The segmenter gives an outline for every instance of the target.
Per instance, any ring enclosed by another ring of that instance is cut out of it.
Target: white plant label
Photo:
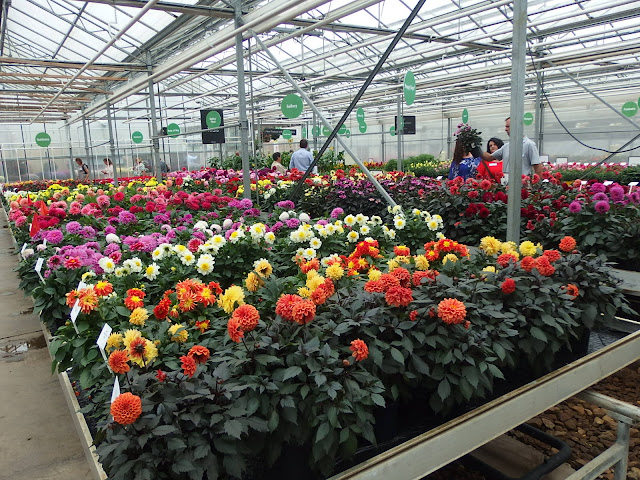
[[[435,179],[438,181],[442,180],[443,177],[441,176],[439,176]]]
[[[79,333],[76,325],[76,321],[81,309],[79,302],[77,299],[70,313],[70,318],[76,331],[76,333]]]
[[[602,183],[606,186],[610,186],[609,185],[613,184],[613,181],[609,180],[605,181]]]
[[[77,287],[77,291],[79,291],[87,287],[87,284],[83,281],[81,280],[78,285]]]
[[[634,188],[635,187],[640,183],[638,182],[630,182],[629,185],[630,189],[629,187],[629,193],[631,193]]]
[[[44,262],[44,258],[40,257],[37,261],[34,268],[40,278],[41,282],[44,283],[45,283],[44,279],[41,273],[42,267]]]
[[[111,402],[112,404],[115,400],[120,394],[120,389],[119,380],[117,376],[116,377],[114,381],[113,389],[111,397]]]
[[[545,183],[549,183],[549,179],[543,179],[542,182]]]
[[[47,244],[47,240],[45,238],[43,241],[43,245],[46,249]]]
[[[23,259],[25,258],[24,254],[25,248],[26,250],[27,244],[25,243],[23,243],[23,245],[21,249],[20,253]]]
[[[106,322],[96,342],[99,348],[105,362],[110,371],[112,370],[109,366],[108,361],[105,350],[106,344],[108,339],[112,332],[112,328]]]

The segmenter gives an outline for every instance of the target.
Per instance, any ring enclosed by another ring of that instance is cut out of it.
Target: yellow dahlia
[[[218,304],[225,312],[229,314],[233,312],[236,307],[236,302],[238,306],[244,304],[244,292],[242,288],[238,286],[233,285],[226,289],[224,293],[220,296],[218,300]]]
[[[414,261],[417,269],[423,271],[424,271],[428,270],[430,265],[429,262],[424,255],[418,255],[414,257]]]
[[[134,309],[131,313],[129,318],[129,322],[134,325],[140,326],[144,326],[146,321],[148,318],[148,314],[147,309],[140,307]]]
[[[499,253],[501,249],[502,244],[503,243],[494,237],[490,236],[486,236],[481,239],[480,243],[479,248],[489,255],[495,255]]]
[[[188,337],[188,333],[184,325],[180,324],[174,324],[169,327],[169,331],[171,335],[171,340],[177,343],[183,343],[187,341]],[[181,328],[182,330],[178,332]]]
[[[537,245],[530,241],[525,241],[520,244],[519,250],[522,255],[529,256],[535,256],[537,253],[539,245]]]
[[[326,275],[333,280],[336,281],[342,278],[344,274],[344,270],[339,264],[335,263],[334,264],[329,266],[326,270]]]

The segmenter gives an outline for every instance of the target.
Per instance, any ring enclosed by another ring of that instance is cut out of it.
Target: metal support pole
[[[452,158],[452,118],[448,116],[447,121],[447,159]]]
[[[402,86],[398,92],[397,103],[397,116],[395,133],[397,138],[397,171],[403,171],[402,156],[402,142],[401,138],[403,129],[403,122],[401,106],[402,98]]]
[[[381,159],[384,165],[386,163],[385,140],[385,132],[384,123],[381,123]]]
[[[254,96],[253,83],[252,79],[253,77],[253,73],[251,57],[251,42],[249,38],[248,45],[249,77],[250,89],[251,113],[252,120],[251,123],[251,127],[252,135],[251,139],[252,149],[252,156],[257,159],[256,152],[257,154],[256,141],[256,124],[255,119]],[[258,168],[257,161],[256,162],[256,169]]]
[[[509,154],[509,178],[507,224],[506,240],[519,243],[520,234],[520,213],[522,184],[521,180],[522,168],[524,96],[526,57],[527,0],[514,0],[513,22],[511,88],[511,105],[510,110],[511,124]]]
[[[66,131],[69,144],[69,162],[70,174],[70,178],[73,178],[74,163],[73,149],[71,133],[71,128],[69,123],[65,123],[65,129]]]
[[[115,143],[114,142],[113,129],[111,111],[111,104],[107,103],[106,107],[107,115],[107,119],[109,135],[109,141],[110,153],[112,164],[113,175],[114,185],[118,185],[118,177],[116,167]]]
[[[162,175],[159,158],[159,131],[157,125],[155,101],[154,88],[154,84],[151,76],[153,72],[152,60],[150,51],[146,51],[147,69],[149,77],[148,84],[148,91],[151,122],[152,144],[152,157],[155,168],[155,175],[158,182],[162,182]]]
[[[87,118],[83,115],[82,119],[83,131],[84,140],[85,146],[85,150],[88,164],[91,165],[91,151],[89,143],[90,142],[89,137],[88,127],[86,119]],[[75,174],[74,177],[75,179]]]
[[[538,81],[536,84],[535,114],[534,121],[534,140],[538,146],[539,145],[538,141],[539,133],[539,121],[541,113],[541,89],[542,89],[541,85]]]
[[[258,43],[264,51],[281,71],[287,80],[298,92],[304,100],[312,109],[316,115],[325,126],[330,129],[334,129],[334,135],[342,124],[342,120],[333,128],[321,113],[306,93],[302,90],[284,67],[279,62],[273,54],[264,44],[253,30],[249,31],[256,39]],[[344,142],[341,137],[335,137],[347,153],[357,164],[387,202],[390,206],[396,206],[395,202],[360,160],[357,156]],[[321,151],[307,171],[309,173],[320,156],[323,151]],[[330,136],[323,148],[327,146],[332,137]]]
[[[251,198],[251,185],[250,170],[248,148],[248,121],[246,111],[245,82],[244,73],[243,37],[242,33],[238,33],[235,37],[236,42],[235,46],[236,52],[237,86],[237,92],[239,112],[240,132],[240,150],[242,159],[243,181],[244,192],[243,193],[243,198]],[[234,24],[237,29],[243,25],[242,18],[242,0],[237,0],[234,6]]]
[[[540,76],[536,93],[537,101],[536,130],[537,130],[535,139],[539,152],[543,152],[544,148],[544,115],[545,105],[543,100],[544,88],[544,75],[543,72]],[[538,94],[540,97],[538,100]]]
[[[313,151],[317,150],[317,135],[313,132],[316,128],[317,124],[317,120],[315,110],[313,111],[312,126],[311,132],[313,139]],[[313,97],[313,94],[310,96]]]

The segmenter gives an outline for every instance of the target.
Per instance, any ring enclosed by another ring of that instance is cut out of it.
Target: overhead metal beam
[[[75,69],[80,69],[84,66],[83,63],[60,60],[35,59],[0,56],[0,64],[39,66],[50,68]],[[118,71],[146,71],[146,68],[140,64],[126,63],[94,63],[85,70]]]
[[[2,5],[2,17],[0,23],[0,56],[4,55],[4,47],[8,18],[8,11],[11,4],[11,0],[3,0]]]

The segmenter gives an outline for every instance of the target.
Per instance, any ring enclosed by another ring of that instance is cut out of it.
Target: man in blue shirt
[[[308,146],[308,142],[305,138],[300,141],[300,149],[293,153],[290,159],[289,170],[291,170],[295,168],[302,172],[306,172],[309,167],[313,161],[313,155],[307,150]],[[317,166],[314,166],[312,173],[317,174],[318,172]]]

